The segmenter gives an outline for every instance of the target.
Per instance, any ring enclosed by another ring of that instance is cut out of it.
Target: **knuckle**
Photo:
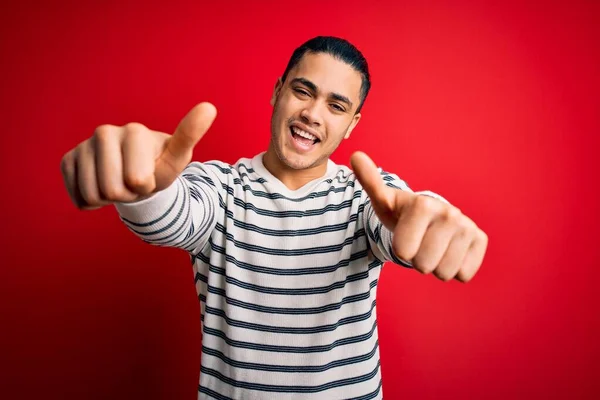
[[[457,273],[457,280],[458,280],[465,283],[468,282],[473,279],[476,274],[477,274],[479,267],[480,266],[474,265],[463,265],[459,270]]]
[[[89,191],[85,188],[81,188],[79,189],[80,201],[78,207],[82,208],[93,203],[93,196],[91,196]]]
[[[152,181],[150,176],[144,176],[137,173],[133,172],[126,175],[124,179],[127,186],[133,189],[138,192],[147,192],[152,190]]]
[[[410,262],[413,257],[413,255],[409,254],[408,253],[405,247],[400,244],[396,242],[392,242],[392,250],[396,256],[397,257],[404,261],[406,261]]]
[[[85,201],[84,205],[81,206],[85,207],[93,207],[101,204],[101,200],[97,194],[94,194],[89,192],[82,195]]]
[[[418,270],[424,274],[428,274],[432,273],[435,269],[435,266],[431,264],[422,262],[421,263],[417,262],[416,265]]]
[[[457,280],[458,280],[463,283],[467,283],[468,282],[473,278],[473,274],[470,274],[465,272],[461,270],[457,275]]]
[[[125,192],[123,188],[114,186],[108,186],[104,191],[104,197],[109,201],[113,202],[117,202],[125,199]]]
[[[420,212],[427,213],[431,213],[436,211],[438,207],[438,200],[435,199],[428,196],[422,195],[417,195],[414,201],[414,208]]]
[[[447,206],[443,214],[444,219],[450,222],[453,222],[458,223],[462,225],[466,225],[466,222],[464,216],[461,211],[457,208],[452,206]]]
[[[413,265],[415,269],[424,274],[429,274],[435,271],[437,266],[431,261],[426,259],[425,259],[419,255],[415,256]]]
[[[487,234],[481,230],[479,230],[479,237],[482,242],[487,246],[487,245],[489,242],[489,238]]]
[[[128,122],[124,127],[127,134],[138,134],[142,133],[148,129],[142,124],[137,122]]]
[[[73,169],[73,158],[72,153],[68,153],[62,157],[60,164],[60,168],[61,172],[65,177],[70,175],[72,173]]]
[[[110,138],[114,136],[114,126],[106,124],[97,127],[94,132],[93,138],[96,140],[103,142],[104,142],[111,139]]]
[[[434,271],[435,276],[440,280],[444,282],[447,282],[451,280],[452,279],[452,275],[444,271],[440,271],[436,270],[437,271]]]
[[[82,197],[70,196],[72,203],[80,210],[84,210],[86,207],[86,202],[84,198]]]

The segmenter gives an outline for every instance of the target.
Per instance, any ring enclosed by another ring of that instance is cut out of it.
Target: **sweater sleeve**
[[[363,221],[367,234],[371,250],[375,256],[382,262],[390,261],[394,263],[408,268],[412,268],[412,264],[397,257],[392,250],[392,246],[393,232],[389,231],[381,222],[377,216],[372,206],[371,201],[365,193],[366,199],[364,208]],[[380,167],[379,171],[386,186],[399,190],[409,191],[418,195],[424,195],[433,197],[445,203],[450,204],[447,200],[441,196],[431,191],[420,191],[414,192],[406,183],[396,175],[385,172]]]
[[[146,199],[132,203],[117,203],[115,206],[121,220],[131,232],[147,243],[159,246],[179,248],[191,253],[196,253],[204,247],[223,212],[219,202],[222,188],[218,175],[207,165],[197,162],[192,162],[184,170],[170,186]]]

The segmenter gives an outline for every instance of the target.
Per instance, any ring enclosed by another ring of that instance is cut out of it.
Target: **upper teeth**
[[[317,138],[317,137],[298,128],[294,126],[292,129],[294,133],[300,136],[310,140],[316,140]]]

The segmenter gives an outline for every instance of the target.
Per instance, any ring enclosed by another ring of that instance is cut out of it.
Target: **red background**
[[[0,299],[0,398],[101,399],[112,398],[195,399],[200,357],[199,307],[186,254],[143,244],[125,229],[112,208],[80,213],[69,202],[59,170],[61,155],[92,134],[98,124],[136,121],[170,133],[192,105],[205,100],[215,103],[220,115],[194,155],[196,160],[219,159],[231,162],[266,149],[269,140],[270,94],[294,47],[318,33],[344,36],[354,42],[369,58],[374,85],[358,128],[333,156],[334,161],[347,164],[352,150],[363,149],[380,165],[404,178],[415,189],[439,192],[476,221],[490,235],[490,248],[480,273],[470,283],[444,282],[387,264],[380,281],[378,310],[385,399],[588,399],[600,397],[598,285],[598,180],[596,160],[599,147],[600,2],[529,3],[434,2],[318,1],[288,2],[79,2],[62,0],[50,2],[4,2],[0,7],[1,70],[0,79],[2,213]]]

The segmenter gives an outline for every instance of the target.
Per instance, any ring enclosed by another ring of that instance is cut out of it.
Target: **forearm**
[[[147,243],[160,246],[181,248],[189,252],[195,252],[205,244],[216,223],[216,215],[218,211],[218,196],[211,185],[202,178],[189,179],[183,173],[174,181],[172,185],[148,198],[135,203],[120,203],[115,206],[121,219],[130,231]]]

